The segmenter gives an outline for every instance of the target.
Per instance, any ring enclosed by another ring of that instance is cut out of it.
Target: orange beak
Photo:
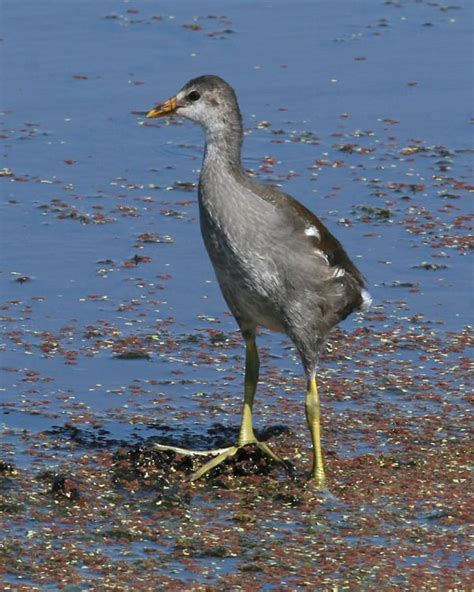
[[[176,97],[172,97],[163,103],[158,105],[149,111],[146,115],[147,118],[156,118],[161,117],[165,115],[170,115],[176,112],[177,107],[177,101]]]

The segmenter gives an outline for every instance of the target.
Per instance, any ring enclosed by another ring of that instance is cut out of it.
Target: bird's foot
[[[223,462],[228,458],[233,456],[241,449],[250,444],[255,446],[264,454],[274,461],[283,465],[287,471],[289,469],[288,464],[272,451],[268,445],[255,439],[241,444],[238,444],[225,449],[220,453],[202,466],[192,474],[190,481],[195,481]]]
[[[233,446],[223,448],[208,450],[196,450],[183,448],[170,445],[166,445],[157,443],[153,443],[148,447],[152,450],[165,451],[170,451],[180,455],[193,456],[215,456],[203,465],[190,476],[190,481],[195,481],[219,465],[227,459],[233,456],[247,445],[255,445],[263,454],[267,456],[275,462],[283,465],[287,471],[291,473],[291,469],[290,465],[273,452],[266,443],[260,442],[255,439],[251,439]]]

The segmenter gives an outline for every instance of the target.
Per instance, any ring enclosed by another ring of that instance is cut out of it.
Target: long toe
[[[170,445],[166,445],[157,443],[153,443],[149,445],[150,450],[166,451],[170,451],[178,454],[192,456],[200,456],[219,455],[229,450],[234,447],[227,447],[218,449],[206,450],[201,450],[187,449]]]
[[[228,458],[235,455],[240,447],[232,446],[217,456],[206,463],[191,475],[190,481],[195,481],[206,474],[211,470],[216,467]]]

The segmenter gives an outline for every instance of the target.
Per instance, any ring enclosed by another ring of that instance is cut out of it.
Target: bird
[[[327,488],[321,441],[320,403],[316,375],[321,351],[330,330],[354,311],[364,311],[370,306],[371,297],[366,288],[366,280],[347,254],[338,239],[334,237],[317,216],[292,196],[268,184],[262,184],[251,178],[242,166],[243,123],[236,94],[230,84],[217,75],[202,75],[187,82],[177,94],[146,112],[147,119],[174,115],[181,116],[201,125],[205,136],[205,147],[198,188],[199,219],[203,240],[224,298],[240,329],[245,345],[244,399],[238,440],[235,445],[216,451],[209,451],[215,455],[191,476],[192,481],[199,479],[246,445],[253,444],[274,461],[283,462],[266,443],[258,441],[253,428],[253,404],[259,378],[259,358],[256,340],[258,327],[286,334],[292,341],[300,356],[306,379],[305,412],[312,443],[313,460],[309,481],[322,490]]]

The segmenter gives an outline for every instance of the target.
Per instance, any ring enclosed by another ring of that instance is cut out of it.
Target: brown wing
[[[358,269],[349,258],[342,245],[337,238],[333,236],[315,214],[290,195],[282,192],[271,186],[258,183],[247,177],[247,183],[253,191],[263,199],[272,203],[278,208],[285,208],[285,215],[296,230],[301,230],[302,234],[308,226],[315,226],[319,232],[320,238],[308,236],[307,239],[312,240],[317,248],[324,252],[331,267],[338,267],[343,269],[352,276],[359,286],[363,288],[365,284],[364,278]]]

